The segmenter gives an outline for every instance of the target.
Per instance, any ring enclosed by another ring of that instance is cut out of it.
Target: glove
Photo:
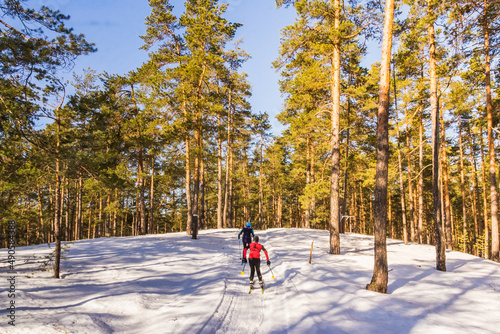
[[[240,236],[238,236],[238,239],[240,239]]]
[[[247,263],[247,259],[245,258],[243,258],[242,261],[242,263]]]
[[[271,262],[269,261],[267,261],[267,265],[270,266]]]

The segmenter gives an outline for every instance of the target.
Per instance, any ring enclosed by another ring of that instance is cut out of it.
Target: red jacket
[[[249,249],[250,249],[249,258],[260,258],[260,251],[263,250],[267,260],[268,262],[269,260],[269,259],[267,251],[262,244],[261,244],[253,242],[251,244],[250,242]],[[247,247],[244,250],[244,258],[246,258]]]

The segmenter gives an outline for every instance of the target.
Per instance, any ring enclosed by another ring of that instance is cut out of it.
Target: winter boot
[[[259,280],[259,284],[261,289],[265,288],[264,287],[264,281],[263,280]]]
[[[253,289],[254,287],[254,280],[250,280],[250,289]]]

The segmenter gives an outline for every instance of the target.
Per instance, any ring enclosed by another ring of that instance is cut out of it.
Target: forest
[[[80,56],[99,51],[81,32],[73,32],[68,16],[47,7],[32,9],[25,0],[2,0],[0,24],[0,228],[2,247],[6,247],[9,221],[16,221],[17,246],[66,241],[184,231],[195,240],[199,229],[241,228],[248,221],[257,229],[284,227],[331,230],[330,253],[339,254],[339,233],[375,234],[376,250],[386,237],[436,246],[438,270],[446,247],[499,262],[498,197],[498,146],[500,141],[497,56],[500,44],[500,0],[385,0],[277,0],[277,7],[294,6],[296,22],[282,29],[279,56],[272,65],[281,74],[280,89],[285,101],[277,119],[287,127],[280,135],[271,135],[269,113],[253,110],[248,101],[252,88],[242,67],[250,56],[234,35],[241,24],[224,19],[226,5],[217,0],[185,0],[181,17],[174,16],[172,0],[148,0],[152,11],[145,21],[147,28],[142,47],[149,55],[148,61],[124,75],[100,73],[90,68],[64,83],[61,72],[72,68]],[[381,46],[382,61],[365,66],[369,46]],[[37,126],[42,118],[51,120],[42,128]]]

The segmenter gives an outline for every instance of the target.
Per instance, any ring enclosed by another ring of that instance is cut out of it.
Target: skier
[[[256,270],[259,281],[259,284],[263,291],[264,287],[264,283],[262,279],[260,268],[260,251],[263,250],[267,260],[267,265],[271,264],[267,251],[263,245],[259,243],[259,236],[254,236],[254,242],[249,245],[250,250],[248,262],[250,266],[251,270],[250,279],[250,289],[253,289],[254,283],[254,275]],[[247,263],[246,254],[247,249],[245,248],[244,252],[243,261],[245,263]]]
[[[249,221],[246,225],[246,227],[242,228],[238,235],[238,239],[240,239],[240,236],[243,232],[243,239],[242,237],[243,244],[243,248],[246,250],[249,246],[249,245],[252,241],[252,236],[256,236],[255,235],[250,223]]]

